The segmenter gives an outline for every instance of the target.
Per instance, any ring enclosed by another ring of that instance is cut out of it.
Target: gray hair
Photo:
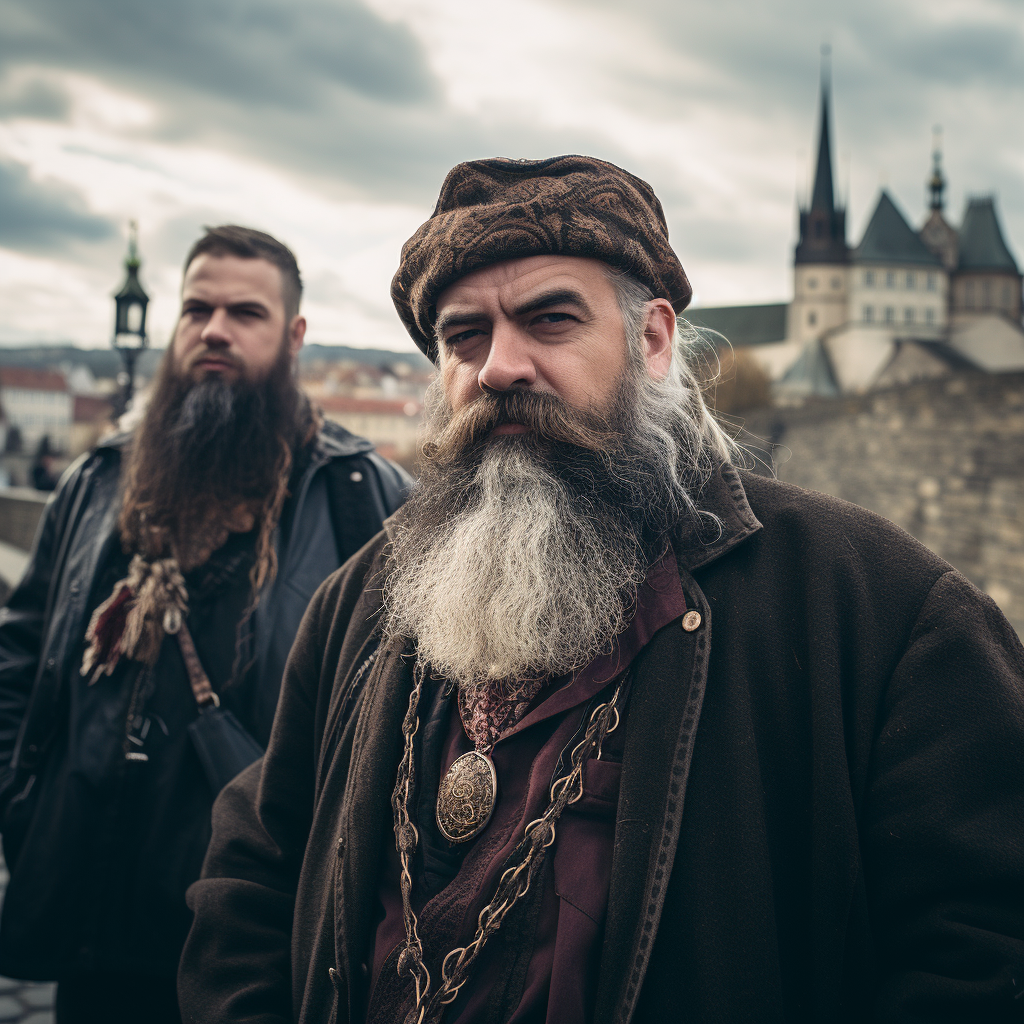
[[[627,350],[627,368],[639,398],[634,411],[638,420],[639,436],[651,439],[651,459],[663,462],[680,505],[696,512],[694,499],[717,465],[736,460],[741,449],[721,426],[705,401],[701,385],[686,358],[687,349],[703,345],[699,332],[684,320],[677,318],[669,369],[662,379],[652,377],[647,368],[644,340],[649,306],[655,297],[648,287],[623,271],[608,267],[605,272],[614,288],[626,336]]]

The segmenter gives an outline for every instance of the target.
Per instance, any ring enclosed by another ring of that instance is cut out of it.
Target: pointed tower
[[[126,410],[134,395],[135,365],[139,354],[148,347],[148,337],[146,331],[146,315],[149,299],[139,280],[140,259],[138,253],[138,225],[134,220],[129,223],[129,248],[124,263],[126,278],[120,290],[115,296],[115,323],[112,347],[121,355],[124,365],[121,396],[115,403],[115,415],[119,416]]]
[[[830,120],[830,88],[827,47],[822,47],[821,108],[816,168],[810,206],[799,210],[799,239],[794,256],[794,299],[789,311],[787,338],[803,342],[813,340],[847,321],[847,267],[849,256],[845,238],[845,209],[836,204],[833,183]]]
[[[941,261],[946,271],[950,272],[956,267],[958,258],[958,243],[957,232],[944,218],[944,192],[946,184],[941,165],[941,128],[937,125],[933,131],[933,165],[932,172],[926,184],[930,197],[929,203],[930,215],[919,233],[921,240]]]
[[[986,314],[999,314],[1017,323],[1022,319],[1022,276],[1015,259],[1005,242],[992,196],[969,198],[960,232],[958,260],[953,280],[952,312],[959,323]]]

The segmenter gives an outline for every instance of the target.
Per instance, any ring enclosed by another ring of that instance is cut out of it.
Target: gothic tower
[[[828,50],[823,47],[820,121],[816,167],[810,206],[799,210],[799,238],[794,257],[794,299],[789,310],[787,333],[789,339],[804,342],[819,338],[828,331],[846,323],[848,299],[847,267],[849,256],[845,233],[845,209],[836,205],[833,182],[829,110],[830,88],[827,60]]]

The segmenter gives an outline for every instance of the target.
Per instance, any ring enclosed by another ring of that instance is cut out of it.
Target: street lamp
[[[128,255],[125,260],[126,278],[121,290],[115,295],[115,326],[112,347],[121,354],[125,369],[121,375],[122,391],[116,415],[122,415],[132,400],[134,389],[135,363],[140,353],[148,347],[148,340],[145,329],[146,313],[149,298],[139,282],[138,273],[141,264],[137,249],[137,223],[133,220],[130,224]]]

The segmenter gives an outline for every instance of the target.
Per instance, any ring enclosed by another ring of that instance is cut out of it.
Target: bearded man
[[[195,917],[179,974],[179,995],[189,1024],[582,1022],[1010,1020],[1024,993],[1024,650],[992,602],[905,533],[867,511],[733,468],[736,450],[714,421],[676,343],[676,320],[691,292],[649,185],[603,161],[572,156],[540,161],[483,160],[457,166],[446,179],[434,213],[405,246],[392,297],[414,340],[439,364],[424,442],[422,483],[381,534],[317,592],[292,650],[268,754],[221,793],[203,877],[188,893]]]
[[[186,258],[180,318],[138,430],[106,441],[69,470],[45,513],[27,575],[0,614],[0,761],[6,768],[1,800],[4,850],[12,875],[0,923],[0,975],[57,980],[57,1022],[178,1022],[174,975],[190,921],[184,891],[198,877],[209,834],[210,808],[221,786],[260,754],[268,739],[286,656],[309,598],[320,583],[377,532],[403,496],[407,479],[366,441],[322,421],[298,387],[294,370],[307,323],[299,313],[301,281],[293,253],[268,234],[234,225],[208,229]]]

